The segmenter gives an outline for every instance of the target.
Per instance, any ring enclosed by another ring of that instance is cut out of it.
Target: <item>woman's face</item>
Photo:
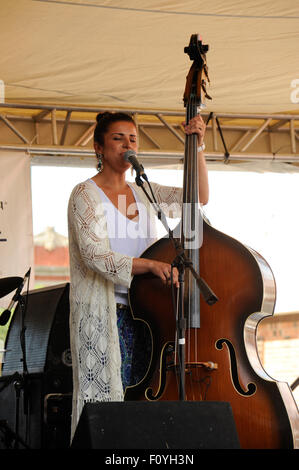
[[[135,126],[133,123],[125,121],[119,121],[114,123],[111,123],[108,130],[104,136],[104,146],[97,143],[93,144],[96,152],[103,154],[104,158],[104,166],[109,166],[118,171],[124,172],[130,167],[130,163],[124,160],[124,155],[127,150],[134,150],[136,153],[138,148],[137,137],[137,131]]]

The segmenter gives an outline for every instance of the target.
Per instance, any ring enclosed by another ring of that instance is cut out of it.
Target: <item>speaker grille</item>
[[[28,373],[42,373],[52,368],[70,367],[70,363],[61,359],[66,356],[70,346],[68,322],[69,320],[69,304],[68,300],[69,288],[69,283],[61,285],[40,289],[29,292],[25,317],[25,332],[26,358]],[[2,376],[13,375],[15,372],[23,372],[22,351],[20,337],[22,322],[22,314],[19,302],[11,322],[6,339],[4,360],[2,371]]]

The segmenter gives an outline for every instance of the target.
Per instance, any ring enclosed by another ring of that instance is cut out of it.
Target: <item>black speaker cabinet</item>
[[[72,448],[77,449],[183,449],[239,449],[239,442],[230,404],[225,402],[173,402],[169,401],[149,402],[136,402],[89,403],[84,406],[72,443]]]
[[[22,448],[24,443],[30,448],[69,447],[72,392],[72,367],[70,351],[69,322],[69,283],[30,291],[27,297],[27,305],[24,318],[25,328],[25,342],[26,360],[28,372],[24,374],[22,350],[20,336],[22,325],[22,310],[19,302],[13,315],[6,338],[5,351],[0,382],[0,447],[7,448],[16,443]],[[17,431],[18,437],[14,440],[12,432]],[[27,296],[23,296],[25,303]]]

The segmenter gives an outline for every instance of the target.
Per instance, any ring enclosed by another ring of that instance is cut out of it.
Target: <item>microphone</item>
[[[20,294],[22,290],[27,279],[30,275],[31,268],[29,268],[29,269],[22,280],[20,284],[7,309],[3,311],[0,317],[0,325],[3,326],[8,322],[11,314],[11,310],[12,310],[16,302],[18,302]]]
[[[129,150],[125,152],[124,156],[124,160],[130,162],[133,168],[136,172],[138,176],[142,176],[147,182],[147,177],[145,173],[144,174],[144,169],[142,165],[143,164],[140,164],[137,158],[136,153],[134,150]]]

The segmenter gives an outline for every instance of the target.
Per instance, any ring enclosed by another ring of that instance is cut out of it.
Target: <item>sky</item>
[[[298,247],[299,231],[298,203],[299,199],[299,173],[290,173],[227,171],[214,171],[209,171],[210,193],[210,199],[204,210],[212,225],[217,229],[259,252],[266,259],[274,274],[277,285],[277,297],[275,311],[281,313],[299,310],[299,298],[298,289],[299,275],[298,271],[299,261]],[[33,226],[34,235],[43,232],[47,226],[53,226],[58,233],[67,236],[67,206],[70,193],[76,184],[94,175],[97,171],[92,168],[85,168],[32,166],[31,172],[32,186]],[[150,181],[176,186],[182,186],[182,172],[178,170],[145,170]],[[134,176],[128,171],[128,179],[134,181]]]

